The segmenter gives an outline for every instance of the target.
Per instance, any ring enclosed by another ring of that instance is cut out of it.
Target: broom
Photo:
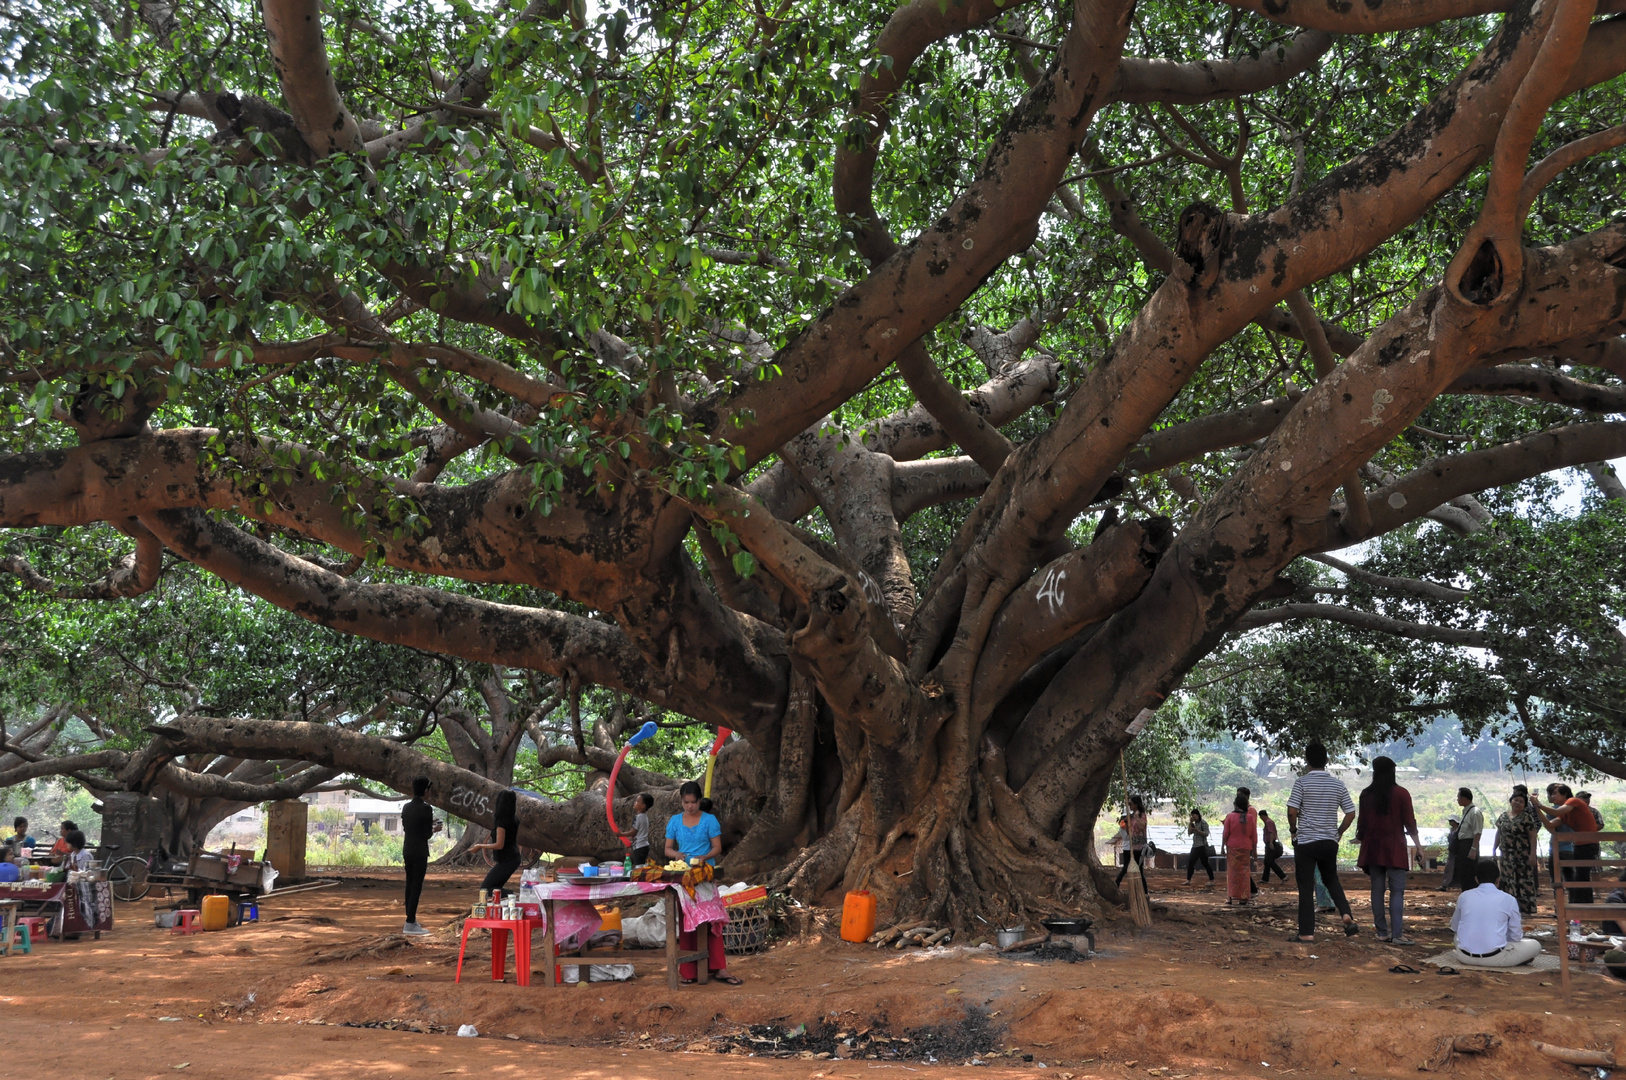
[[[1134,866],[1133,839],[1131,834],[1129,841],[1130,872],[1127,876],[1128,886],[1129,910],[1133,921],[1139,929],[1151,928],[1152,920],[1148,899],[1140,874]],[[1124,755],[1120,751],[1120,760],[1125,788],[1126,807],[1126,817],[1130,814],[1128,773]]]

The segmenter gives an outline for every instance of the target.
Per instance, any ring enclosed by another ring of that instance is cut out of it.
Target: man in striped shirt
[[[1298,934],[1293,940],[1308,942],[1314,941],[1315,913],[1315,881],[1317,868],[1343,922],[1345,935],[1352,936],[1359,933],[1338,875],[1337,858],[1339,841],[1355,820],[1355,805],[1346,786],[1325,770],[1328,757],[1326,749],[1320,741],[1312,741],[1306,746],[1305,759],[1310,770],[1296,779],[1288,803],[1288,820],[1294,846],[1295,876],[1298,893]],[[1344,813],[1340,823],[1338,816],[1340,809]]]

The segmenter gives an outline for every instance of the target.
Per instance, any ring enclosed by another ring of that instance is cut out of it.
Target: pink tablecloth
[[[522,880],[523,888],[532,890],[539,900],[550,899],[555,900],[556,940],[563,943],[575,938],[584,943],[600,926],[603,920],[593,905],[597,902],[660,892],[667,889],[675,890],[679,903],[682,931],[694,931],[700,924],[727,922],[728,914],[713,882],[697,884],[694,898],[678,884],[611,879],[602,884],[588,885],[565,883],[548,884],[535,881]]]

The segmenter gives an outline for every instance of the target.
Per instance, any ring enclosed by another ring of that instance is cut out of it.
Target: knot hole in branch
[[[1488,305],[1502,293],[1504,278],[1502,260],[1493,240],[1485,239],[1459,279],[1459,291],[1464,300],[1477,305]]]

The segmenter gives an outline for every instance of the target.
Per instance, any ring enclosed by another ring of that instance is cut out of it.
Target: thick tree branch
[[[1492,367],[1474,369],[1456,380],[1445,390],[1446,394],[1472,394],[1525,397],[1560,404],[1584,411],[1605,414],[1626,412],[1626,387],[1613,387],[1584,382],[1546,368],[1520,364],[1503,364]]]
[[[1281,84],[1312,67],[1331,47],[1334,35],[1323,30],[1310,30],[1295,36],[1280,52],[1272,51],[1250,59],[1204,61],[1193,63],[1124,57],[1110,97],[1115,101],[1130,103],[1160,102],[1179,105],[1235,98]]]
[[[1626,422],[1589,422],[1548,431],[1485,450],[1441,458],[1391,484],[1371,492],[1374,523],[1379,532],[1387,532],[1417,518],[1457,496],[1509,484],[1561,468],[1582,466],[1590,462],[1626,456]],[[1329,522],[1326,541],[1316,546],[1322,550],[1336,550],[1353,542],[1336,522]]]
[[[360,153],[363,149],[360,126],[345,106],[333,79],[322,34],[319,0],[262,0],[263,17],[285,101],[306,144],[317,159],[336,153]]]
[[[197,511],[164,511],[144,517],[144,522],[172,551],[212,573],[310,621],[352,634],[485,663],[501,663],[559,674],[574,668],[596,684],[625,690],[695,716],[727,720],[702,698],[692,698],[680,689],[660,686],[656,674],[613,625],[549,609],[518,607],[415,586],[355,583],[279,550],[235,528],[211,521]]]

